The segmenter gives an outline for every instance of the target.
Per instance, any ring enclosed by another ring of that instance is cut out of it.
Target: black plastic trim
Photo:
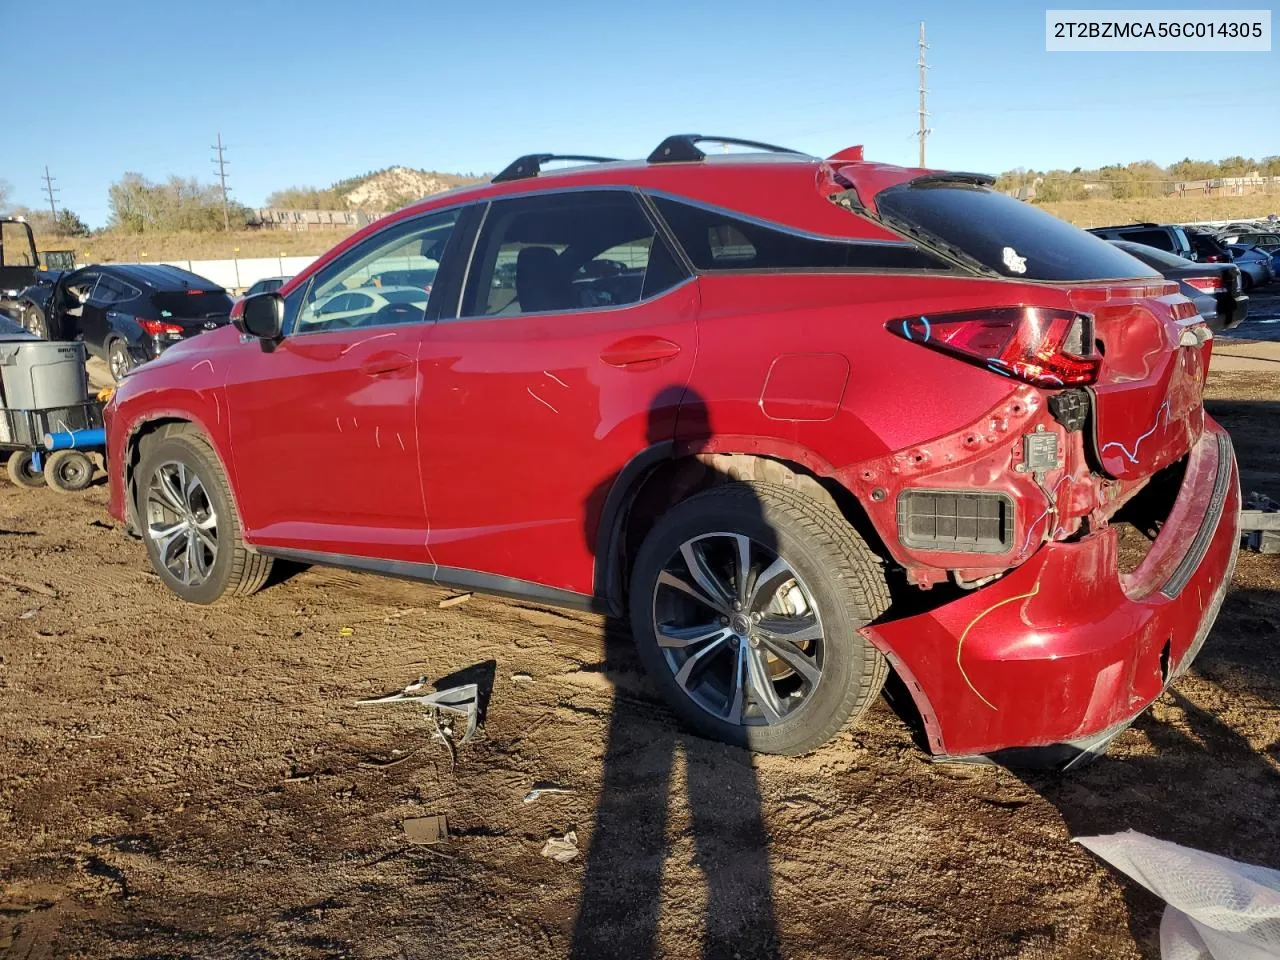
[[[351,555],[260,546],[257,551],[264,555],[309,564],[334,567],[451,587],[461,587],[478,592],[584,610],[607,612],[596,597],[504,576],[461,568],[444,567],[431,563],[383,559]]]
[[[594,587],[596,595],[604,601],[612,615],[621,616],[625,611],[626,586],[623,580],[622,550],[626,517],[644,478],[661,463],[672,459],[675,442],[665,441],[646,448],[633,456],[616,475],[603,504],[597,528],[595,560]]]
[[[553,161],[563,160],[590,163],[601,163],[616,162],[619,158],[614,158],[586,155],[565,155],[549,153],[540,153],[519,157],[493,178],[490,183],[501,183],[531,178],[540,176],[542,164]]]
[[[1233,449],[1230,439],[1224,432],[1217,435],[1218,460],[1213,489],[1206,510],[1191,546],[1159,592],[1168,600],[1177,597],[1197,570],[1207,551],[1221,519],[1232,475]]]
[[[711,142],[753,148],[764,152],[790,154],[801,156],[810,156],[802,151],[766,143],[736,138],[696,134],[680,134],[667,137],[648,156],[647,163],[698,162],[706,159],[707,154],[696,145],[701,142]]]
[[[912,487],[901,490],[895,505],[895,512],[899,541],[910,549],[929,552],[993,555],[1006,555],[1013,551],[1015,545],[1016,511],[1012,497],[1006,493],[974,488],[963,489],[957,488],[938,489],[923,487]],[[989,546],[977,542],[930,539],[911,536],[907,533],[909,513],[907,506],[910,498],[915,495],[966,497],[993,499],[1001,502],[1005,510],[1000,543]]]

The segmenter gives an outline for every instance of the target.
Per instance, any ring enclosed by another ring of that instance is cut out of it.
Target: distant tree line
[[[1039,171],[1020,167],[1002,174],[997,178],[996,189],[1008,191],[1035,186],[1035,201],[1046,202],[1088,198],[1097,194],[1099,185],[1104,187],[1103,195],[1116,199],[1153,198],[1165,195],[1174,183],[1256,175],[1264,177],[1280,176],[1280,156],[1268,156],[1259,160],[1234,155],[1220,161],[1184,159],[1164,167],[1150,161],[1140,161],[1122,165],[1108,165],[1093,169],[1076,168]]]
[[[224,229],[222,194],[216,185],[202,184],[194,178],[171,176],[165,183],[154,183],[137,172],[129,172],[108,188],[110,215],[108,228],[135,235],[150,232],[204,231]],[[250,211],[240,203],[232,201],[229,206],[230,224],[233,229],[243,229],[250,221]]]

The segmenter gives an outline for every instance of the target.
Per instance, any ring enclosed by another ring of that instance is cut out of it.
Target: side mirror
[[[241,332],[265,341],[277,341],[281,339],[284,319],[284,300],[278,293],[270,292],[248,296],[238,303],[232,312],[232,321]]]

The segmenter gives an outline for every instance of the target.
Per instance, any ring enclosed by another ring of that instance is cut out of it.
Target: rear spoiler
[[[985,186],[991,186],[995,184],[997,178],[985,174],[969,172],[941,172],[926,174],[908,181],[910,186],[927,186],[937,184],[958,183]]]

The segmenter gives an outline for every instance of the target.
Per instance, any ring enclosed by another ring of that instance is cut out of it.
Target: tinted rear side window
[[[739,218],[728,212],[695,205],[664,197],[653,197],[654,203],[696,268],[703,271],[747,270],[831,270],[835,269],[902,270],[949,270],[949,264],[908,244],[846,241],[804,235],[789,230]]]
[[[1168,232],[1161,230],[1133,230],[1129,231],[1123,231],[1118,234],[1120,238],[1130,242],[1140,244],[1162,250],[1172,252],[1175,248],[1171,237]]]
[[[179,292],[160,292],[153,294],[151,299],[157,309],[175,318],[193,318],[209,316],[228,316],[233,305],[230,297],[223,291],[192,290]]]
[[[983,187],[967,184],[933,182],[919,185],[904,184],[879,192],[875,202],[882,213],[910,223],[944,240],[1003,276],[1029,280],[1070,282],[1159,276],[1156,272],[1109,243],[1031,205]]]

